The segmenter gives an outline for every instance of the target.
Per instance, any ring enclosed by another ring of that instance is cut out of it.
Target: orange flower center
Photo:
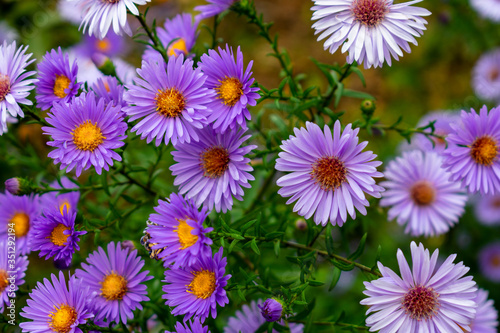
[[[167,52],[168,56],[177,55],[179,52],[176,51],[181,51],[182,53],[187,54],[187,49],[185,40],[181,38],[179,38],[179,39],[172,43],[168,48]]]
[[[215,292],[216,284],[215,273],[206,270],[199,271],[193,272],[194,277],[188,287],[187,291],[193,294],[199,298],[205,299],[211,296]]]
[[[187,220],[179,220],[178,218],[179,223],[178,228],[173,230],[173,231],[178,233],[179,241],[181,245],[181,249],[185,249],[193,245],[197,242],[198,238],[198,236],[191,233],[192,230],[194,230],[194,227],[189,226],[186,221]]]
[[[156,99],[157,111],[164,116],[172,118],[180,115],[185,108],[186,102],[184,97],[178,90],[174,88],[162,90],[158,90],[158,92],[155,99]]]
[[[79,150],[89,151],[93,152],[103,141],[103,140],[107,138],[103,136],[100,128],[97,124],[92,124],[90,120],[86,120],[83,124],[79,125],[72,133],[73,138],[73,142]]]
[[[111,274],[107,275],[101,283],[102,285],[101,291],[101,295],[108,300],[121,300],[127,291],[127,280],[122,276],[116,274],[112,272]]]
[[[491,166],[496,158],[498,154],[498,148],[497,143],[494,139],[489,136],[484,136],[476,139],[472,144],[470,153],[475,162],[479,164],[487,166]]]
[[[204,151],[201,155],[202,167],[204,171],[204,176],[211,178],[217,178],[223,175],[228,168],[230,159],[227,149],[220,147],[215,146],[208,149]]]
[[[224,104],[230,106],[234,106],[240,99],[243,94],[243,86],[241,82],[237,78],[231,77],[231,78],[226,76],[224,80],[220,81],[219,79],[220,85],[214,89],[218,92],[218,98],[222,99]]]
[[[69,78],[63,75],[56,75],[56,77],[53,89],[54,95],[60,98],[63,98],[67,96],[67,93],[64,91],[69,88],[70,82]]]
[[[430,204],[434,202],[435,196],[435,190],[431,183],[427,181],[418,181],[411,187],[410,192],[411,197],[416,204],[421,206],[425,206]]]
[[[0,294],[5,290],[9,283],[8,279],[7,281],[8,276],[7,271],[3,269],[0,269]]]
[[[9,223],[14,224],[14,228],[15,234],[16,237],[20,237],[24,236],[28,233],[30,226],[30,221],[29,217],[26,213],[22,212],[18,213],[15,213],[13,217],[10,219]]]
[[[62,216],[64,211],[65,209],[67,213],[68,211],[69,213],[69,211],[71,207],[71,206],[68,201],[64,200],[66,201],[64,201],[59,204],[59,209]]]
[[[55,310],[49,314],[50,319],[49,320],[49,326],[54,332],[61,333],[69,333],[72,329],[72,325],[76,322],[77,318],[77,314],[76,309],[72,307],[64,304],[59,306],[59,308],[54,306]]]
[[[69,230],[69,228],[62,224],[58,224],[52,231],[49,238],[52,243],[57,246],[63,246],[66,242],[69,236],[64,234],[64,231]]]
[[[346,181],[346,177],[347,171],[345,167],[343,162],[337,157],[328,156],[319,158],[313,165],[311,174],[313,179],[314,179],[315,183],[319,184],[322,189],[326,191],[333,190],[341,186],[342,183]]]
[[[97,49],[102,52],[108,52],[111,48],[111,44],[107,38],[103,38],[105,39],[99,40],[96,43],[96,45]]]

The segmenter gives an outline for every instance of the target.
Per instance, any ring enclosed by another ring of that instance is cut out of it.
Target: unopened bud
[[[257,306],[261,309],[261,313],[263,317],[264,317],[266,321],[271,322],[277,321],[281,319],[283,314],[283,307],[282,303],[278,300],[273,298],[269,298],[261,305]]]
[[[365,99],[361,104],[361,111],[366,114],[372,115],[374,112],[376,108],[376,106],[375,101],[369,99]]]
[[[94,53],[91,58],[94,63],[99,70],[105,75],[112,76],[116,77],[116,70],[115,66],[111,60],[106,56],[100,53]]]
[[[5,181],[5,189],[10,193],[14,195],[22,195],[34,193],[37,193],[39,189],[40,188],[30,181],[19,177],[14,177],[16,178],[11,178]]]

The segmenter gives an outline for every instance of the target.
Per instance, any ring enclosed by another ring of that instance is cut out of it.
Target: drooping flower
[[[268,298],[262,305],[260,304],[257,306],[260,308],[262,316],[264,317],[266,321],[271,322],[277,321],[281,319],[283,314],[283,307],[281,303],[277,300],[273,298]]]
[[[54,192],[49,192],[44,194],[40,197],[40,201],[41,207],[44,211],[48,209],[57,208],[62,216],[64,208],[70,213],[77,212],[77,207],[80,196],[80,191],[72,191],[64,193]],[[75,189],[79,187],[71,181],[66,177],[61,177],[60,182],[55,181],[50,184],[50,187],[57,189]]]
[[[193,61],[180,54],[179,56],[171,56],[167,65],[163,62],[157,62],[150,59],[142,62],[142,68],[137,70],[140,77],[134,80],[135,85],[127,85],[128,90],[125,94],[125,100],[130,106],[124,108],[125,113],[130,117],[129,122],[141,119],[131,130],[141,135],[141,139],[147,139],[147,144],[156,138],[155,143],[158,147],[163,140],[168,145],[170,141],[174,144],[200,140],[196,130],[205,126],[210,110],[206,107],[213,95],[211,91],[203,86],[206,78],[199,68],[193,70]]]
[[[230,317],[227,325],[224,329],[224,333],[254,333],[266,322],[258,306],[259,303],[263,303],[261,299],[256,301],[251,301],[250,305],[243,305],[241,310],[237,311],[234,317]],[[304,329],[304,325],[302,324],[289,323],[289,328],[291,333],[302,333]],[[274,328],[272,333],[278,333]],[[283,324],[283,321],[280,321],[279,324]]]
[[[98,79],[91,87],[95,94],[97,98],[104,98],[106,106],[109,104],[119,108],[122,112],[122,108],[128,105],[124,100],[124,94],[125,90],[123,86],[119,84],[117,78],[110,76],[105,76]]]
[[[225,275],[225,268],[228,260],[223,255],[223,249],[222,246],[212,259],[212,255],[206,256],[200,256],[194,265],[178,269],[170,269],[165,271],[165,280],[168,284],[162,288],[165,293],[162,298],[166,299],[165,304],[174,308],[171,313],[176,316],[179,315],[185,315],[184,320],[194,317],[194,321],[200,319],[203,323],[210,313],[215,320],[217,314],[217,305],[224,307],[229,301],[224,288],[231,275],[229,274]]]
[[[113,166],[113,160],[121,161],[121,156],[112,149],[123,147],[127,125],[124,121],[118,107],[108,104],[106,107],[104,99],[96,100],[95,93],[89,92],[73,99],[70,104],[60,103],[54,105],[46,120],[52,127],[42,127],[44,134],[51,136],[53,141],[48,141],[48,145],[56,148],[47,155],[54,159],[54,164],[61,163],[60,170],[66,168],[66,172],[76,169],[76,175],[80,176],[81,172],[93,166],[98,174],[102,173],[102,169],[109,170],[109,166]]]
[[[81,281],[70,275],[67,284],[63,272],[59,271],[59,279],[53,273],[51,276],[51,281],[47,279],[37,283],[37,287],[29,294],[30,298],[27,301],[27,306],[22,308],[21,316],[32,321],[24,322],[19,324],[23,332],[57,333],[80,333],[84,332],[78,326],[87,322],[87,320],[94,317],[92,305],[93,300],[93,296],[88,287]]]
[[[281,148],[284,152],[279,153],[279,157],[276,162],[276,170],[290,173],[278,179],[277,185],[283,187],[277,192],[284,197],[292,197],[286,202],[289,204],[298,200],[294,207],[294,211],[308,219],[314,214],[315,223],[325,225],[329,222],[342,226],[347,219],[347,212],[353,219],[357,216],[355,209],[365,216],[366,208],[369,204],[364,193],[379,198],[383,188],[375,184],[374,177],[383,177],[376,169],[382,163],[374,160],[377,156],[370,151],[362,152],[368,142],[358,143],[359,139],[357,135],[360,129],[353,130],[350,123],[342,132],[339,120],[334,124],[333,135],[331,129],[325,125],[323,133],[318,125],[310,122],[306,122],[306,128],[294,129],[294,135],[282,142]]]
[[[163,259],[165,267],[172,265],[173,268],[192,266],[200,256],[211,256],[211,248],[212,240],[204,235],[214,229],[212,228],[204,228],[203,223],[208,214],[207,209],[203,208],[201,212],[199,212],[193,200],[186,200],[180,195],[172,193],[168,201],[158,200],[159,205],[153,209],[157,212],[150,215],[149,220],[152,224],[146,229],[150,236],[150,243],[154,244],[152,250],[164,249],[158,254],[158,258]]]
[[[485,100],[500,101],[500,49],[496,49],[487,53],[483,54],[474,67],[472,75],[472,86],[477,96]],[[498,6],[498,4],[495,0],[495,5]],[[500,18],[500,11],[499,13],[499,20]]]
[[[500,8],[499,3],[495,0],[470,0],[470,3],[473,8],[483,17],[491,20],[495,22],[500,22]]]
[[[195,7],[194,10],[201,13],[197,15],[196,20],[201,20],[207,18],[209,18],[222,13],[230,8],[232,4],[238,0],[206,0],[208,4]]]
[[[498,194],[492,195],[477,196],[473,201],[474,203],[474,211],[477,221],[484,225],[489,226],[495,226],[500,225],[500,193],[496,193]]]
[[[96,320],[102,320],[108,323],[114,322],[119,323],[120,321],[125,324],[128,319],[132,319],[133,315],[132,311],[136,309],[142,310],[142,306],[139,302],[148,301],[146,284],[142,284],[154,277],[147,275],[150,271],[140,271],[144,265],[144,261],[137,254],[137,250],[131,251],[122,248],[120,243],[110,242],[107,247],[107,255],[101,247],[88,256],[87,263],[82,263],[82,269],[77,269],[75,273],[78,279],[82,279],[85,284],[90,286],[90,291],[97,294],[94,302],[96,311]]]
[[[69,266],[75,251],[79,251],[78,243],[80,239],[79,236],[86,234],[86,231],[76,231],[75,228],[76,211],[67,209],[65,205],[61,210],[55,207],[45,208],[43,215],[36,219],[32,229],[31,246],[31,251],[40,251],[39,257],[43,257],[47,260],[52,257],[58,261],[64,262],[65,266]]]
[[[455,332],[470,331],[469,327],[476,314],[477,305],[475,301],[477,287],[471,276],[463,277],[470,269],[461,263],[453,264],[456,254],[449,256],[439,267],[437,263],[439,250],[435,250],[431,256],[428,249],[424,248],[422,244],[418,246],[413,241],[411,245],[412,267],[411,271],[402,251],[398,249],[397,258],[401,274],[400,278],[395,272],[378,262],[378,267],[383,277],[369,282],[364,282],[366,289],[363,293],[368,297],[362,300],[360,304],[369,306],[366,323],[372,333],[376,331],[381,333],[394,332]]]
[[[251,87],[254,81],[251,70],[253,62],[251,60],[246,69],[244,68],[243,55],[239,46],[236,53],[236,61],[232,49],[227,44],[225,49],[219,48],[219,54],[214,50],[209,50],[207,54],[202,55],[199,66],[203,72],[207,75],[207,80],[205,86],[214,91],[217,95],[207,107],[213,110],[208,119],[210,122],[214,122],[213,128],[219,132],[224,133],[228,128],[235,129],[241,127],[246,130],[246,120],[251,120],[251,115],[247,108],[249,106],[255,106],[260,95],[258,93],[259,87]]]
[[[24,282],[25,273],[29,263],[27,256],[22,256],[12,251],[12,247],[9,248],[6,235],[1,235],[0,238],[0,313],[4,312],[5,307],[10,306],[9,294],[17,291]],[[12,254],[15,258],[13,267],[11,264],[12,260],[9,264],[9,259],[12,259]]]
[[[165,331],[165,333],[210,333],[207,326],[203,326],[198,320],[193,320],[195,321],[189,321],[186,323],[177,322],[175,328],[175,332]]]
[[[500,107],[494,108],[488,113],[487,107],[483,106],[478,115],[472,108],[470,114],[462,110],[461,117],[461,122],[457,124],[451,124],[453,131],[447,138],[448,143],[448,147],[444,152],[445,159],[443,165],[452,175],[452,180],[457,181],[461,181],[463,186],[467,186],[469,193],[479,192],[482,194],[494,194],[500,192],[500,160],[498,157],[499,153],[500,135]]]
[[[252,135],[244,135],[245,131],[241,130],[228,132],[224,134],[217,133],[210,125],[197,132],[199,142],[177,144],[172,154],[177,164],[172,165],[170,169],[175,177],[174,185],[179,186],[179,192],[188,199],[193,199],[198,207],[202,205],[210,210],[215,209],[217,212],[231,210],[234,198],[241,201],[244,194],[243,188],[251,187],[249,182],[255,178],[249,173],[254,169],[249,165],[250,159],[244,156],[257,147],[253,145],[241,146]]]
[[[318,41],[327,38],[323,48],[333,54],[340,46],[343,54],[348,50],[347,62],[352,64],[355,60],[358,64],[364,63],[364,68],[377,67],[382,67],[384,62],[391,66],[391,57],[397,60],[404,55],[402,51],[411,52],[409,43],[417,44],[415,37],[420,37],[426,28],[427,21],[421,17],[431,15],[427,9],[411,6],[423,0],[417,0],[393,5],[393,0],[313,0],[315,5],[310,9],[314,11],[312,19],[318,21],[311,26],[316,30],[315,34],[320,34]]]
[[[15,196],[7,192],[0,195],[0,237],[7,237],[7,233],[12,233],[12,228],[16,239],[16,248],[21,255],[29,254],[31,250],[30,246],[29,246],[32,235],[34,221],[36,220],[40,213],[40,209],[38,201],[38,197],[31,195]]]
[[[496,283],[500,282],[500,242],[495,242],[490,244],[489,244],[482,249],[479,254],[479,267],[481,272],[483,276],[492,281]]]
[[[88,32],[89,35],[94,35],[100,39],[106,38],[109,28],[113,27],[114,34],[121,35],[123,30],[127,35],[132,36],[132,32],[127,21],[127,10],[131,12],[134,16],[139,16],[139,11],[136,5],[144,5],[151,0],[76,0],[84,3],[84,8],[83,10],[84,16],[80,26],[80,30],[83,26],[83,32]]]
[[[437,152],[416,150],[409,152],[404,152],[402,156],[389,163],[384,175],[387,180],[380,184],[387,190],[382,195],[381,206],[390,208],[388,214],[390,220],[397,219],[398,224],[406,225],[405,232],[415,236],[433,236],[447,232],[457,221],[464,212],[467,196],[459,183],[449,180],[450,174],[441,167],[443,159]]]
[[[44,56],[42,61],[38,65],[38,74],[39,80],[36,84],[36,94],[37,106],[43,110],[49,109],[56,103],[61,101],[67,103],[77,94],[81,84],[77,80],[78,67],[76,61],[70,62],[68,54],[62,52],[60,46],[57,51],[53,49]]]
[[[498,323],[498,313],[494,306],[493,300],[488,300],[488,292],[482,289],[478,289],[475,301],[478,305],[476,312],[476,316],[472,323],[470,327],[472,333],[497,333]]]
[[[0,136],[7,131],[7,122],[12,122],[12,119],[18,116],[24,117],[24,114],[19,104],[32,105],[33,103],[27,98],[31,91],[34,87],[33,83],[38,80],[29,77],[36,73],[33,71],[26,71],[26,67],[36,59],[29,60],[32,54],[26,54],[28,46],[17,48],[15,41],[10,44],[5,41],[0,46]]]

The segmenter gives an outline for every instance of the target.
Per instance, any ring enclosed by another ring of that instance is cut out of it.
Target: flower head
[[[461,122],[457,124],[451,124],[453,131],[447,138],[448,147],[444,152],[445,159],[443,165],[452,175],[451,179],[455,181],[461,181],[463,186],[467,186],[469,193],[479,192],[482,194],[494,194],[500,192],[500,161],[499,157],[500,137],[500,107],[494,108],[488,113],[487,107],[483,106],[478,115],[472,108],[470,114],[462,110],[461,117]]]
[[[9,294],[18,290],[20,285],[24,284],[24,278],[29,262],[27,256],[22,256],[18,254],[14,254],[15,257],[14,262],[15,262],[14,267],[8,262],[13,253],[9,251],[9,249],[6,235],[2,235],[0,238],[0,313],[3,313],[6,306],[10,306]]]
[[[497,283],[500,282],[500,242],[496,242],[487,245],[480,251],[479,256],[479,267],[483,276],[492,281]]]
[[[483,54],[474,67],[472,75],[472,86],[477,96],[483,99],[496,101],[496,102],[500,101],[500,49],[496,49],[487,53]],[[494,1],[496,6],[498,6],[498,2]],[[500,7],[499,9],[499,20],[500,18]]]
[[[389,211],[389,219],[397,218],[397,222],[401,225],[406,225],[405,232],[410,233],[414,236],[430,236],[437,235],[447,232],[451,226],[458,222],[459,217],[463,214],[467,198],[465,191],[461,188],[460,184],[449,180],[450,174],[442,168],[442,157],[433,151],[422,151],[417,150],[410,152],[406,152],[395,160],[390,162],[384,174],[387,181],[380,183],[387,190],[382,194],[381,207],[391,207]]]
[[[126,50],[126,44],[123,36],[118,35],[110,31],[104,38],[98,38],[94,36],[84,36],[82,42],[76,46],[79,54],[90,58],[96,54],[101,54],[108,57],[113,57],[122,55]]]
[[[32,105],[32,102],[27,98],[31,91],[34,87],[33,83],[37,81],[37,79],[28,78],[36,73],[33,71],[26,71],[26,67],[36,59],[29,60],[32,54],[26,54],[28,46],[17,48],[15,41],[10,44],[5,41],[0,46],[0,135],[7,131],[7,122],[18,115],[24,118],[24,114],[19,104]]]
[[[175,328],[175,332],[164,331],[166,332],[164,333],[210,333],[207,326],[202,326],[202,324],[197,320],[193,320],[195,321],[189,321],[186,323],[177,322]]]
[[[97,173],[101,175],[102,169],[109,170],[109,166],[113,166],[113,160],[121,161],[121,156],[113,150],[123,146],[127,127],[118,108],[110,104],[105,107],[105,99],[96,100],[95,93],[87,93],[73,99],[70,104],[60,103],[54,105],[53,109],[46,119],[52,127],[43,127],[44,134],[52,136],[52,140],[46,144],[56,148],[47,155],[54,159],[54,164],[61,163],[60,169],[66,168],[66,173],[76,168],[76,175],[80,176],[82,171],[94,166]]]
[[[418,246],[413,241],[410,246],[413,266],[411,271],[402,251],[398,250],[397,256],[401,277],[379,262],[378,267],[383,277],[369,282],[364,282],[366,289],[363,293],[368,297],[362,300],[360,304],[369,306],[367,314],[372,314],[366,319],[366,323],[370,328],[370,332],[377,331],[381,333],[394,332],[462,332],[462,328],[470,333],[468,328],[476,314],[477,305],[475,301],[477,287],[471,276],[463,277],[470,269],[461,263],[453,264],[456,254],[449,256],[439,267],[437,263],[439,250],[435,250],[431,256],[428,250],[424,248],[422,244]]]
[[[342,132],[340,122],[336,121],[333,131],[325,124],[323,133],[318,125],[310,122],[306,122],[306,128],[294,129],[294,135],[282,142],[281,148],[284,152],[280,153],[276,163],[276,170],[290,173],[278,179],[277,185],[283,187],[277,192],[284,197],[292,197],[286,202],[289,204],[298,200],[293,210],[307,219],[314,215],[315,223],[325,225],[329,222],[333,224],[343,225],[347,218],[347,212],[354,219],[356,215],[356,209],[365,216],[368,204],[365,193],[378,198],[383,188],[375,184],[374,177],[383,177],[376,169],[382,162],[372,161],[377,157],[371,151],[361,152],[369,142],[358,143],[358,129],[353,130],[350,123]]]
[[[474,210],[475,216],[478,222],[484,225],[489,226],[495,226],[500,225],[500,193],[496,193],[498,194],[492,195],[476,196],[473,201],[474,205]]]
[[[234,3],[238,0],[207,0],[208,4],[195,7],[194,10],[200,12],[195,19],[200,20],[212,17],[221,13],[229,9],[233,3]]]
[[[73,97],[77,94],[81,84],[77,82],[78,67],[75,60],[70,65],[69,55],[62,52],[60,46],[57,51],[53,49],[44,56],[42,61],[38,65],[38,72],[39,80],[36,84],[36,95],[37,105],[43,110],[49,109],[57,102],[69,103]]]
[[[152,224],[146,229],[150,236],[150,243],[154,244],[152,250],[164,249],[158,254],[158,258],[163,259],[166,267],[171,266],[175,268],[190,266],[194,264],[199,256],[210,256],[212,240],[204,235],[214,229],[212,228],[204,228],[203,223],[208,214],[206,207],[199,212],[193,200],[186,200],[180,195],[172,193],[168,201],[158,200],[159,206],[155,207],[156,213],[150,215],[149,220]]]
[[[163,61],[159,62],[150,59],[142,62],[142,68],[137,70],[140,77],[134,80],[135,85],[127,85],[128,90],[125,94],[125,101],[131,105],[124,108],[125,113],[130,117],[129,122],[141,119],[131,130],[141,135],[141,139],[147,138],[147,144],[156,138],[155,143],[158,147],[163,139],[167,145],[171,140],[174,145],[178,143],[188,143],[199,140],[196,130],[205,126],[210,110],[206,107],[212,97],[212,92],[203,86],[206,78],[199,68],[193,70],[193,61],[180,54],[179,56],[171,56],[167,66]]]
[[[217,304],[222,307],[229,302],[226,292],[224,288],[231,275],[225,275],[225,268],[227,263],[227,259],[222,257],[223,253],[223,247],[213,256],[199,256],[197,262],[191,266],[178,269],[170,269],[165,271],[165,282],[169,284],[162,286],[165,293],[162,297],[166,300],[165,304],[175,308],[171,311],[173,315],[185,315],[184,319],[186,320],[194,316],[196,320],[200,319],[202,323],[211,314],[215,320],[217,313]]]
[[[311,26],[316,30],[316,34],[320,34],[318,41],[329,37],[324,44],[324,48],[333,54],[340,46],[343,54],[348,50],[347,62],[352,64],[355,60],[358,64],[364,63],[364,68],[381,67],[385,61],[391,66],[391,57],[397,60],[403,55],[402,50],[411,53],[409,43],[417,44],[415,37],[420,37],[426,28],[427,21],[421,17],[432,14],[427,10],[419,7],[413,7],[412,5],[423,0],[412,1],[393,5],[393,0],[313,0],[315,5],[310,9],[314,11],[312,19],[318,21]]]
[[[283,305],[277,300],[273,298],[268,298],[261,306],[259,303],[258,307],[260,308],[262,316],[264,317],[266,321],[271,322],[277,321],[281,319],[283,314]]]
[[[186,199],[193,199],[197,206],[202,205],[210,210],[214,208],[217,212],[231,210],[234,198],[241,201],[244,194],[243,188],[250,188],[249,182],[255,178],[249,173],[254,169],[249,165],[250,159],[244,156],[257,147],[253,145],[241,146],[252,135],[244,135],[245,131],[241,130],[228,132],[223,135],[215,131],[210,125],[197,132],[200,142],[175,144],[175,150],[172,154],[177,164],[172,165],[170,169],[175,177],[174,185],[179,186],[179,194],[185,194]]]
[[[476,316],[472,323],[470,327],[472,333],[496,333],[498,326],[498,313],[494,306],[493,300],[488,300],[488,292],[482,289],[478,289],[477,294],[475,300],[478,306],[476,310]]]
[[[236,61],[232,49],[227,44],[225,49],[220,48],[218,53],[214,50],[209,50],[207,54],[202,55],[200,65],[201,70],[207,75],[207,80],[205,86],[214,91],[217,97],[212,100],[208,107],[213,110],[208,119],[210,122],[214,122],[213,127],[219,132],[224,133],[228,128],[235,129],[241,127],[246,130],[246,121],[251,118],[250,113],[247,108],[249,106],[255,106],[260,95],[258,93],[259,87],[251,87],[254,81],[251,70],[253,62],[251,60],[246,69],[244,68],[243,55],[239,46],[236,52]]]
[[[77,212],[77,206],[79,201],[80,195],[80,191],[72,191],[66,193],[50,192],[43,194],[40,198],[40,202],[42,210],[50,209],[54,208],[58,209],[61,215],[62,215],[65,208],[69,213]],[[50,187],[58,189],[75,189],[79,187],[71,181],[66,177],[62,177],[60,181],[55,181],[50,184]]]
[[[97,313],[96,320],[104,320],[108,323],[114,322],[119,323],[120,321],[125,324],[127,320],[133,318],[133,310],[138,309],[142,310],[142,306],[139,302],[148,301],[146,285],[142,283],[153,278],[152,276],[148,276],[149,271],[140,271],[144,265],[144,261],[137,254],[137,250],[131,251],[122,248],[120,243],[110,242],[107,247],[107,255],[104,251],[102,247],[88,256],[87,263],[82,263],[82,269],[77,269],[75,273],[78,278],[82,280],[85,284],[90,286],[90,290],[97,294],[94,302]]]
[[[19,324],[23,332],[58,333],[80,333],[84,332],[78,326],[87,322],[87,320],[94,317],[92,305],[93,300],[93,296],[86,284],[70,275],[67,285],[64,274],[60,271],[58,279],[53,273],[51,276],[51,281],[47,279],[37,283],[37,287],[29,294],[30,298],[20,314],[23,317],[32,321],[24,322]]]
[[[500,6],[497,0],[470,0],[471,6],[483,17],[491,20],[495,22],[500,22]]]

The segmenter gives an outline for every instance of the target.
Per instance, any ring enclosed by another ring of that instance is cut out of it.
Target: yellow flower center
[[[2,102],[10,91],[11,90],[10,81],[9,77],[6,75],[0,74],[0,102]]]
[[[176,55],[179,53],[175,51],[180,51],[185,54],[187,54],[187,52],[186,43],[184,39],[180,38],[179,39],[172,43],[168,48],[167,52],[168,56]]]
[[[434,202],[435,196],[435,190],[431,183],[427,181],[419,181],[414,184],[410,190],[411,197],[416,204],[421,206],[425,206],[430,204]]]
[[[101,130],[97,124],[93,124],[88,120],[80,125],[71,133],[73,137],[73,142],[79,150],[89,151],[93,152],[103,141],[103,140],[107,138],[103,136]]]
[[[70,82],[69,78],[63,75],[56,75],[56,77],[53,90],[55,95],[60,98],[63,98],[67,96],[67,93],[64,91],[69,88]]]
[[[315,183],[319,184],[322,189],[326,191],[333,190],[341,186],[342,183],[346,181],[346,177],[347,171],[343,162],[339,158],[331,156],[326,156],[318,159],[313,165],[311,174],[313,179],[314,179]]]
[[[498,154],[498,148],[497,143],[494,139],[489,136],[484,136],[476,139],[472,144],[470,153],[475,162],[487,166],[491,166],[496,158]]]
[[[178,219],[179,223],[178,228],[173,230],[173,231],[178,233],[179,241],[181,245],[181,249],[185,249],[193,245],[197,242],[198,238],[198,235],[194,235],[190,232],[195,228],[190,226],[189,226],[186,221],[187,220],[182,220]]]
[[[55,311],[51,312],[48,316],[52,319],[49,319],[49,326],[54,332],[61,333],[66,333],[70,332],[72,328],[71,326],[76,322],[77,318],[77,314],[76,309],[72,307],[67,305],[60,305],[60,308],[55,307]]]
[[[0,294],[5,290],[9,283],[8,279],[7,281],[8,276],[7,271],[3,269],[0,269]]]
[[[63,246],[66,242],[69,236],[69,235],[64,234],[64,231],[69,230],[69,228],[62,224],[58,224],[52,231],[49,238],[52,243],[57,246]]]
[[[199,298],[205,299],[211,296],[215,290],[216,284],[215,273],[211,272],[207,270],[192,272],[194,276],[193,280],[191,282],[188,286],[187,291],[193,294]]]
[[[107,275],[101,283],[102,285],[101,291],[101,295],[108,300],[121,300],[127,291],[127,280],[122,276],[116,274],[112,272],[111,274]]]
[[[21,213],[17,213],[10,219],[9,223],[10,223],[14,224],[14,228],[15,234],[16,237],[20,237],[24,236],[28,233],[30,226],[30,221],[29,217],[26,213],[20,212]]]
[[[184,97],[178,90],[174,88],[169,88],[171,89],[158,90],[155,100],[156,100],[157,110],[161,115],[172,118],[180,115],[184,109],[186,102]]]
[[[69,213],[69,211],[71,207],[71,206],[68,201],[64,200],[66,201],[64,201],[59,204],[59,209],[62,216],[64,211],[65,209],[67,213],[68,211]]]
[[[224,80],[220,81],[220,85],[215,89],[217,92],[220,99],[222,99],[224,104],[230,106],[234,106],[240,99],[241,95],[243,95],[243,86],[241,82],[236,78],[230,77],[232,78],[226,76]]]
[[[201,155],[202,168],[203,168],[205,177],[213,178],[217,178],[223,175],[228,168],[229,162],[230,160],[228,151],[224,148],[215,146],[208,149],[204,151]]]
[[[102,52],[107,52],[109,51],[111,47],[111,42],[110,44],[109,39],[105,38],[101,40],[98,40],[96,43],[96,45],[97,49]]]

